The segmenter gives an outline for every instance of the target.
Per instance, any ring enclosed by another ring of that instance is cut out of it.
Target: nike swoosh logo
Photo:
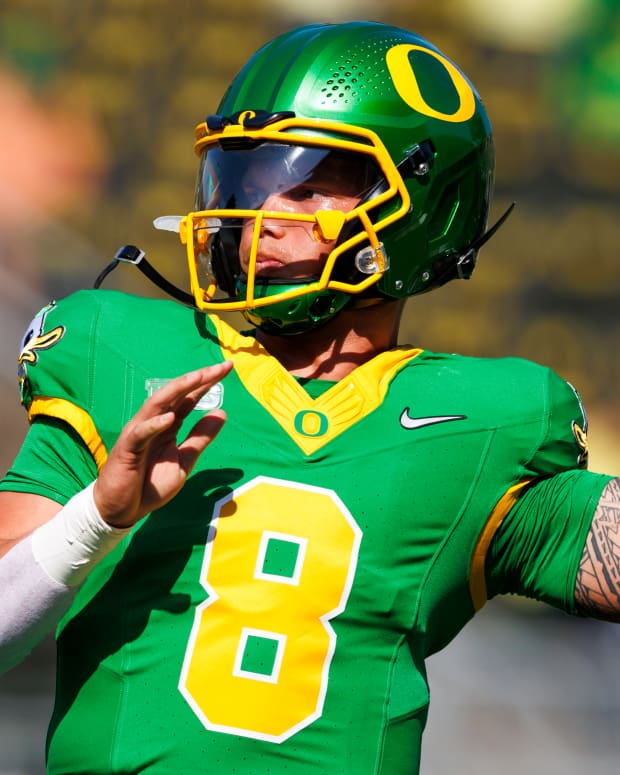
[[[420,417],[416,418],[409,416],[409,407],[406,407],[403,411],[400,417],[400,423],[402,427],[408,430],[413,429],[417,429],[423,427],[441,423],[466,419],[466,415],[456,415],[436,416]]]

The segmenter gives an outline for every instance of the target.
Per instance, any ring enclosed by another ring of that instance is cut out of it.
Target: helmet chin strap
[[[506,210],[500,217],[495,224],[476,240],[471,243],[465,254],[468,255],[471,251],[478,252],[481,247],[494,235],[507,219],[514,209],[516,203],[512,202]]]
[[[476,263],[478,251],[497,231],[501,227],[512,212],[515,206],[513,201],[507,209],[491,228],[471,243],[463,253],[450,255],[435,262],[435,275],[433,285],[440,286],[453,279],[469,279],[473,273]]]
[[[184,305],[196,308],[193,296],[168,281],[147,261],[144,251],[133,245],[124,245],[117,251],[112,262],[107,265],[97,277],[93,285],[95,289],[99,288],[106,277],[121,263],[127,263],[135,266],[152,282],[163,291]]]

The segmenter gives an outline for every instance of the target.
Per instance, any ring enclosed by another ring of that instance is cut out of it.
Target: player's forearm
[[[614,479],[605,487],[595,511],[584,549],[577,578],[575,590],[575,599],[578,609],[585,615],[606,620],[620,622],[620,479]]]
[[[32,548],[32,538],[28,537],[17,544],[0,560],[0,585],[2,589],[0,600],[0,674],[9,670],[23,660],[54,627],[69,607],[73,598],[74,590],[52,579],[34,559]]]
[[[32,535],[22,540],[0,559],[0,673],[4,672],[19,663],[55,625],[70,606],[75,590],[99,561],[113,549],[128,531],[112,528],[101,519],[94,504],[91,485],[76,495],[51,520],[35,530]]]

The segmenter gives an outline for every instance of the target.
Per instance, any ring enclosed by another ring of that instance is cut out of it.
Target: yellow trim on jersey
[[[356,369],[314,400],[295,379],[254,338],[243,336],[219,318],[214,318],[222,350],[226,358],[234,362],[235,369],[245,388],[272,416],[306,455],[312,454],[380,406],[395,374],[407,362],[421,353],[421,348],[398,348],[382,353]]]
[[[480,534],[473,552],[470,567],[470,590],[473,604],[476,611],[480,610],[487,601],[487,592],[485,568],[487,553],[493,538],[506,516],[512,508],[524,487],[531,483],[532,478],[526,478],[511,486],[498,501]]]
[[[32,402],[28,411],[28,418],[31,423],[36,416],[43,415],[62,420],[71,426],[83,440],[91,453],[99,471],[106,461],[108,454],[104,443],[100,436],[90,415],[83,409],[65,399],[50,397],[36,397]]]

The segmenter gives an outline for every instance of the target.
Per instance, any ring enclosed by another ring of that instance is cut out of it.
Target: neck
[[[308,333],[285,337],[257,332],[257,339],[291,374],[302,377],[340,381],[356,368],[377,355],[397,345],[398,331],[404,303],[400,301],[393,301],[359,309],[345,309],[323,327]]]

